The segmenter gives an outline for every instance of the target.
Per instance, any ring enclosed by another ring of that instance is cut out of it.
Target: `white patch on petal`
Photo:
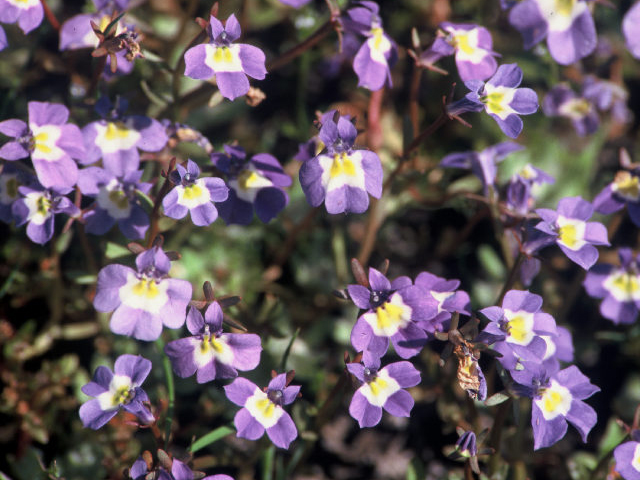
[[[112,379],[109,385],[109,390],[100,394],[97,398],[99,402],[100,407],[103,411],[115,408],[122,404],[130,403],[131,398],[131,392],[133,389],[131,378],[125,375],[115,374]]]
[[[37,126],[33,125],[30,126],[33,136],[34,146],[34,150],[32,154],[33,158],[49,161],[54,161],[58,160],[65,155],[65,152],[59,147],[56,144],[62,134],[60,126],[51,125]]]
[[[178,197],[177,203],[182,206],[186,207],[190,210],[207,203],[211,202],[211,197],[209,189],[205,186],[204,179],[198,179],[192,184],[185,187],[181,185],[176,186]]]
[[[364,170],[362,166],[362,154],[356,151],[349,155],[345,152],[331,156],[325,155],[318,156],[318,162],[323,171],[321,178],[321,182],[327,193],[334,191],[346,185],[365,191],[365,177]]]
[[[440,313],[445,310],[442,307],[442,306],[444,302],[455,294],[455,292],[442,292],[430,291],[431,296],[438,302],[438,312],[436,313]]]
[[[580,250],[587,242],[584,239],[586,227],[586,222],[577,219],[569,218],[559,215],[556,221],[556,225],[558,228],[558,232],[557,243],[558,243],[574,251]]]
[[[18,188],[20,184],[18,178],[17,174],[4,174],[0,176],[0,204],[6,205],[10,204],[19,197]]]
[[[124,150],[128,150],[137,145],[141,137],[141,133],[134,129],[130,129],[122,122],[107,122],[105,123],[97,123],[95,126],[97,133],[95,140],[95,144],[99,147],[104,154],[113,153]]]
[[[631,461],[631,466],[636,470],[640,472],[640,443],[638,443],[634,451],[633,457]]]
[[[519,172],[519,176],[527,180],[534,180],[537,178],[538,174],[530,164],[526,164]]]
[[[202,340],[194,338],[191,339],[194,349],[193,353],[194,361],[199,368],[211,363],[216,359],[220,362],[226,365],[231,365],[234,360],[234,354],[225,337],[216,337],[212,335],[205,335]]]
[[[381,407],[385,404],[389,397],[401,389],[397,381],[389,375],[386,369],[382,369],[377,374],[376,378],[370,382],[364,384],[358,389],[365,397],[369,403],[375,406]]]
[[[258,192],[263,188],[269,187],[273,186],[273,182],[254,168],[251,165],[249,168],[241,171],[237,178],[229,181],[228,183],[229,187],[234,189],[238,197],[239,198],[248,202],[253,203]]]
[[[494,86],[488,83],[484,87],[484,94],[481,99],[485,106],[486,112],[497,115],[501,120],[505,120],[507,116],[513,113],[517,113],[510,105],[517,89],[504,86]]]
[[[39,4],[40,4],[40,0],[6,0],[8,3],[18,8],[25,10],[33,7]]]
[[[445,30],[452,35],[452,45],[456,50],[456,59],[459,60],[476,64],[480,63],[490,54],[487,50],[479,47],[479,29],[475,28],[471,30],[460,30],[450,27]]]
[[[572,399],[573,399],[569,389],[559,384],[555,380],[551,380],[551,385],[543,391],[541,398],[533,400],[542,412],[545,419],[548,421],[553,419],[560,415],[566,416],[571,407]]]
[[[548,359],[554,356],[556,352],[557,348],[556,345],[551,336],[543,335],[539,336],[545,341],[546,345],[546,349],[545,354],[542,359],[543,361]]]
[[[588,8],[586,1],[572,0],[536,0],[541,14],[548,24],[549,31],[556,31],[560,32],[568,30],[571,26],[576,18],[583,14]]]
[[[24,202],[28,209],[27,221],[41,226],[52,214],[51,209],[51,200],[42,192],[31,192],[26,195]]]
[[[640,300],[640,279],[638,276],[623,270],[615,270],[607,277],[603,283],[603,287],[619,302],[634,302]]]
[[[210,44],[205,44],[205,64],[215,72],[243,72],[242,63],[239,56],[240,49],[240,45],[233,44],[229,46],[217,46]]]
[[[107,185],[101,186],[96,200],[100,208],[107,211],[108,215],[117,220],[129,218],[131,214],[132,205],[124,191],[122,190],[122,186],[117,179],[112,179]]]
[[[169,286],[169,282],[156,282],[154,279],[143,276],[139,279],[134,273],[130,272],[127,275],[127,282],[119,290],[119,297],[123,305],[136,309],[140,309],[153,314],[157,314],[162,310],[169,300],[167,292]]]
[[[577,121],[581,120],[587,116],[593,109],[592,104],[587,100],[583,98],[572,98],[562,104],[558,109],[559,114],[568,118],[572,120]]]
[[[370,51],[370,58],[376,62],[386,66],[388,63],[385,55],[392,49],[391,43],[384,33],[383,29],[377,26],[370,31],[371,36],[366,40]]]
[[[271,402],[266,393],[256,387],[253,395],[248,398],[244,406],[255,419],[266,429],[273,427],[284,413],[282,407]]]
[[[85,35],[82,39],[80,43],[86,45],[92,46],[95,48],[99,45],[99,40],[91,28]],[[104,31],[111,21],[111,17],[108,15],[103,15],[100,19],[96,24],[98,24],[100,31]],[[118,23],[110,30],[117,34]]]
[[[370,325],[375,335],[382,337],[390,337],[394,335],[401,329],[407,325],[410,321],[413,309],[404,303],[400,294],[396,292],[383,304],[376,308],[375,312],[368,312],[363,315],[364,320]]]
[[[534,321],[534,314],[526,311],[512,311],[504,308],[504,315],[508,322],[507,325],[507,336],[506,341],[515,344],[525,346],[531,342],[535,335],[533,331]]]
[[[640,200],[640,178],[627,171],[619,171],[616,175],[614,180],[611,185],[612,191],[626,200],[635,202]]]

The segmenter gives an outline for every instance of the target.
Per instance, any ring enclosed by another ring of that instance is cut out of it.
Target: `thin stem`
[[[168,406],[167,415],[165,421],[165,427],[164,450],[168,448],[170,437],[175,405],[175,390],[173,374],[171,363],[169,357],[164,352],[164,343],[161,337],[155,342],[163,355],[163,367],[168,393]]]
[[[510,397],[509,399],[498,406],[494,419],[493,427],[492,427],[488,443],[488,445],[494,449],[494,452],[490,459],[490,475],[495,474],[498,470],[500,458],[500,446],[502,434],[502,428],[508,411],[511,406],[512,400]]]
[[[266,67],[268,72],[272,72],[284,66],[317,44],[333,30],[335,29],[338,24],[338,17],[333,16],[328,20],[306,39],[299,44],[293,47],[279,57],[269,62]]]
[[[409,116],[412,127],[414,133],[418,131],[419,127],[419,120],[418,116],[419,112],[418,98],[422,72],[422,68],[415,64],[412,74],[410,86],[409,105]]]
[[[172,187],[172,183],[170,179],[170,174],[175,166],[175,156],[171,161],[168,169],[165,175],[165,180],[158,194],[155,199],[150,219],[150,226],[146,244],[147,244],[147,248],[151,248],[155,238],[159,232],[159,209],[164,197]]]
[[[172,113],[174,120],[178,119],[178,108],[183,102],[179,99],[181,80],[184,74],[185,62],[185,53],[191,48],[203,42],[209,37],[206,29],[203,29],[197,34],[185,48],[181,54],[172,76],[172,95],[173,99],[172,108]]]
[[[512,287],[516,280],[519,272],[520,267],[526,256],[520,251],[510,270],[509,275],[506,280],[500,293],[494,304],[495,305],[501,305],[502,301],[508,290]]]
[[[52,11],[49,7],[46,0],[40,0],[40,2],[43,8],[46,17],[49,22],[54,29],[58,32],[60,31],[60,24],[59,22]]]

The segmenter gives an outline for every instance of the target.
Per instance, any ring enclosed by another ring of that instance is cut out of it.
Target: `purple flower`
[[[627,106],[629,94],[625,87],[614,82],[598,78],[592,75],[587,75],[583,82],[583,96],[595,105],[600,111],[605,112],[609,111],[612,117],[616,122],[624,124],[630,122],[634,116]]]
[[[312,0],[280,0],[281,3],[291,6],[295,8],[299,8],[305,5],[311,1]]]
[[[207,80],[215,75],[217,84],[222,96],[231,100],[248,92],[250,87],[247,76],[260,80],[264,79],[267,72],[265,66],[265,55],[259,48],[245,44],[237,44],[231,43],[240,37],[241,31],[240,25],[234,14],[230,14],[224,26],[216,17],[211,16],[208,31],[210,43],[198,45],[189,49],[185,54],[185,75],[191,78],[202,80]]]
[[[4,30],[0,25],[0,51],[4,50],[8,45],[8,41]]]
[[[532,398],[532,416],[531,420],[534,438],[534,450],[551,446],[565,436],[567,429],[567,420],[577,428],[584,442],[597,420],[597,415],[593,408],[582,401],[600,390],[597,386],[591,384],[588,378],[575,366],[571,366],[565,369],[549,375],[541,365],[526,365],[523,370],[511,371],[512,378],[522,387],[519,392]]]
[[[599,122],[599,117],[595,108],[592,102],[583,96],[578,96],[571,88],[563,84],[555,86],[548,92],[543,101],[543,108],[545,115],[550,117],[561,116],[570,119],[578,135],[582,136],[591,134],[598,130]]]
[[[408,277],[400,277],[391,282],[380,272],[373,268],[369,268],[369,288],[359,285],[348,285],[348,292],[353,302],[360,308],[366,311],[358,319],[351,332],[351,342],[356,351],[368,353],[374,356],[381,357],[386,353],[391,340],[397,354],[403,358],[409,358],[418,354],[427,341],[427,336],[420,324],[433,318],[437,312],[437,301],[422,288],[413,285]]]
[[[76,163],[73,159],[81,160],[85,156],[85,151],[81,132],[77,126],[67,123],[69,112],[64,105],[45,102],[29,102],[28,106],[29,118],[29,124],[17,119],[6,120],[0,123],[0,133],[16,139],[3,145],[0,149],[0,157],[11,161],[31,156],[38,179],[43,186],[62,189],[72,187],[76,183],[78,175],[78,168]]]
[[[532,193],[535,186],[545,183],[555,183],[555,178],[543,171],[527,163],[521,170],[512,176],[507,186],[506,195],[506,202],[509,208],[523,216],[529,213],[534,205],[535,199]]]
[[[565,362],[572,362],[574,358],[574,350],[571,333],[563,327],[557,325],[555,335],[540,335],[546,343],[546,351],[542,359],[542,364],[545,370],[550,374],[560,370],[560,361]]]
[[[162,203],[165,215],[175,219],[181,219],[189,212],[193,223],[197,226],[208,226],[218,218],[218,212],[213,202],[221,202],[227,199],[229,190],[221,178],[211,177],[198,179],[200,170],[196,163],[188,159],[186,168],[181,165],[176,165],[176,169],[171,172],[170,179],[176,185],[164,198]]]
[[[74,49],[89,48],[96,48],[99,42],[98,38],[92,28],[90,22],[96,23],[101,31],[105,29],[113,19],[112,15],[114,11],[122,12],[128,8],[129,0],[114,0],[106,1],[92,0],[97,12],[89,14],[81,14],[73,16],[64,22],[61,26],[59,48],[61,51]],[[118,65],[122,59],[118,57]],[[112,28],[117,28],[117,25]]]
[[[122,177],[131,172],[138,170],[140,161],[138,149],[148,152],[156,152],[164,148],[168,140],[165,130],[161,123],[154,119],[144,116],[137,115],[125,116],[124,112],[129,104],[126,100],[119,98],[114,106],[107,97],[101,97],[96,106],[96,111],[105,119],[92,122],[85,126],[82,131],[87,152],[81,163],[87,165],[94,163],[101,159],[105,168],[118,177]]]
[[[138,192],[147,194],[152,186],[149,182],[140,182],[142,170],[129,172],[122,177],[118,177],[107,170],[97,167],[89,167],[79,171],[78,186],[82,194],[96,199],[94,206],[85,212],[83,218],[86,223],[86,232],[101,236],[107,232],[117,223],[120,230],[128,239],[140,239],[144,237],[149,225],[149,217],[139,201]]]
[[[460,281],[456,279],[449,280],[439,277],[428,272],[421,272],[416,278],[415,285],[420,287],[430,294],[437,302],[437,315],[433,318],[427,321],[418,322],[420,326],[428,332],[432,333],[442,329],[442,324],[451,318],[453,312],[471,315],[470,308],[470,299],[468,294],[462,290],[458,290],[460,285]]]
[[[562,251],[573,261],[586,270],[592,267],[598,257],[598,251],[593,245],[609,245],[606,227],[598,222],[587,222],[594,212],[593,206],[587,201],[579,197],[565,197],[559,201],[557,211],[546,209],[537,209],[536,212],[543,220],[534,227],[550,236],[555,237],[555,241]]]
[[[593,204],[596,211],[603,214],[611,214],[623,208],[626,204],[629,215],[632,221],[636,226],[640,226],[640,173],[636,170],[619,170],[612,183],[606,186],[595,198]]]
[[[524,124],[518,115],[526,115],[535,113],[538,108],[537,94],[530,88],[516,88],[520,85],[523,76],[522,71],[516,63],[499,66],[496,72],[486,83],[480,80],[466,81],[465,86],[471,90],[462,100],[455,102],[447,107],[448,112],[453,115],[470,111],[485,111],[492,116],[504,133],[511,138],[516,138],[522,130]]]
[[[640,480],[640,435],[637,429],[631,432],[631,436],[632,440],[619,445],[614,449],[615,467],[615,471],[619,473],[624,480]]]
[[[457,451],[461,456],[465,458],[469,458],[477,456],[478,452],[475,433],[472,431],[464,431],[456,442],[455,446]]]
[[[56,214],[64,213],[70,216],[79,216],[80,210],[64,195],[69,193],[72,189],[46,189],[38,184],[31,186],[23,186],[17,187],[21,197],[12,203],[11,211],[17,226],[28,223],[26,231],[29,238],[35,243],[44,244],[52,238],[54,231],[54,218]]]
[[[454,168],[469,169],[481,180],[484,189],[485,195],[488,195],[490,187],[495,187],[495,183],[497,172],[497,163],[501,162],[504,158],[513,152],[523,150],[525,147],[513,142],[507,141],[489,147],[479,152],[472,151],[449,154],[440,162],[440,166]]]
[[[440,27],[444,33],[439,35],[430,49],[422,53],[431,57],[430,63],[437,61],[440,57],[455,54],[455,60],[459,75],[463,81],[478,80],[484,80],[492,76],[497,68],[497,63],[494,57],[499,55],[492,50],[492,37],[487,29],[474,24],[456,24],[448,22],[442,22]]]
[[[382,191],[382,167],[379,157],[372,151],[354,149],[354,144],[357,134],[356,127],[345,117],[341,116],[336,123],[333,119],[325,119],[318,136],[325,148],[322,153],[303,163],[299,174],[301,186],[310,205],[316,207],[324,202],[328,213],[334,214],[343,213],[364,213],[369,205],[369,194],[376,198],[380,198]]]
[[[488,343],[496,342],[493,348],[503,355],[498,359],[504,367],[510,370],[514,369],[519,361],[530,361],[541,362],[547,351],[547,343],[542,336],[556,336],[556,323],[552,316],[540,310],[543,302],[542,297],[527,291],[511,290],[505,294],[501,307],[494,306],[485,308],[479,311],[490,321],[480,335],[481,340],[490,339]]]
[[[26,35],[28,33],[40,25],[44,16],[44,11],[40,0],[0,0],[0,22],[10,24],[17,22],[19,26]]]
[[[260,336],[253,334],[243,334],[223,333],[222,329],[223,317],[222,309],[216,301],[207,308],[204,318],[197,308],[191,307],[187,315],[187,327],[193,336],[172,341],[165,346],[165,352],[171,360],[175,373],[184,379],[197,372],[197,383],[205,383],[218,378],[233,378],[238,375],[237,370],[246,371],[254,369],[259,363],[261,348]]]
[[[633,57],[640,59],[640,2],[636,2],[624,15],[622,25],[622,30],[625,40],[627,48]]]
[[[98,275],[97,291],[93,302],[96,309],[101,312],[107,312],[115,310],[111,318],[110,325],[112,332],[123,335],[132,336],[137,339],[150,341],[156,339],[160,336],[163,324],[170,328],[179,328],[184,324],[187,304],[191,300],[192,290],[191,284],[184,280],[169,278],[170,260],[160,247],[156,246],[139,254],[136,258],[137,271],[124,265],[114,264],[102,268]]]
[[[419,371],[408,361],[403,361],[392,363],[380,369],[380,360],[373,358],[363,363],[347,363],[347,369],[360,381],[361,385],[354,394],[349,407],[349,412],[352,417],[357,420],[361,428],[375,426],[380,422],[383,409],[395,416],[409,417],[415,401],[404,388],[412,387],[420,383],[421,379]]]
[[[554,60],[563,65],[568,65],[590,54],[596,48],[597,38],[594,22],[586,0],[561,1],[557,0],[524,0],[513,7],[509,14],[509,22],[522,33],[525,50],[542,41],[546,37],[549,51]]]
[[[256,440],[264,434],[265,429],[271,441],[278,447],[287,449],[292,441],[297,437],[297,429],[289,414],[283,409],[283,405],[287,405],[293,402],[299,394],[300,386],[288,385],[287,374],[282,373],[272,379],[267,388],[263,391],[250,381],[241,377],[235,379],[231,384],[224,387],[227,398],[234,403],[242,407],[235,415],[234,420],[238,437],[252,440]]]
[[[210,141],[200,132],[185,124],[177,122],[174,122],[168,119],[164,119],[160,121],[164,127],[169,138],[168,145],[170,148],[174,148],[180,142],[186,142],[195,144],[204,150],[207,154],[211,154],[213,151],[213,147]]]
[[[12,213],[12,206],[14,202],[20,198],[19,191],[19,187],[26,185],[28,186],[37,183],[35,177],[22,170],[15,167],[10,163],[6,163],[0,166],[0,220],[9,223],[15,219]]]
[[[225,153],[211,153],[211,159],[213,163],[220,171],[226,175],[229,189],[228,199],[217,204],[217,208],[220,215],[227,224],[236,224],[247,225],[252,222],[254,207],[257,216],[262,222],[267,223],[277,215],[288,203],[289,197],[282,188],[291,185],[291,179],[284,171],[277,159],[270,154],[262,153],[254,155],[251,159],[247,159],[245,151],[241,147],[224,145]]]
[[[140,421],[148,424],[154,421],[153,415],[143,403],[149,401],[147,394],[140,386],[144,381],[151,370],[152,362],[140,356],[125,354],[116,359],[113,372],[105,366],[99,366],[94,373],[93,380],[82,387],[82,392],[91,397],[96,397],[86,402],[80,407],[79,414],[84,426],[96,430],[100,428],[115,416],[121,408],[137,416]]]
[[[587,293],[593,297],[604,299],[600,305],[600,313],[606,318],[610,319],[616,324],[628,324],[636,321],[640,307],[640,256],[635,256],[630,248],[621,248],[618,252],[620,260],[620,267],[608,264],[599,264],[593,267],[587,274],[584,284]]]
[[[171,471],[169,472],[161,465],[156,468],[152,477],[148,477],[149,472],[147,464],[143,458],[139,457],[132,466],[129,472],[130,477],[134,480],[144,480],[147,478],[152,478],[155,480],[195,480],[194,472],[184,463],[176,459],[171,459]],[[219,474],[218,475],[206,476],[201,480],[234,480],[229,475]]]
[[[357,33],[367,38],[354,57],[353,67],[358,77],[358,85],[373,91],[379,90],[386,84],[392,86],[390,68],[397,62],[397,47],[395,43],[384,31],[382,27],[382,20],[379,14],[379,6],[374,1],[361,1],[355,3],[354,7],[348,9],[344,20],[345,30]]]

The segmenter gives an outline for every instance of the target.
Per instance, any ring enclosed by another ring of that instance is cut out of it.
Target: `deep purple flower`
[[[510,290],[505,295],[501,307],[494,306],[485,308],[479,311],[490,321],[480,335],[480,339],[484,341],[488,339],[488,343],[494,343],[493,348],[503,355],[499,359],[504,368],[512,370],[519,361],[530,361],[541,362],[547,351],[547,343],[542,336],[556,336],[556,323],[552,316],[541,311],[543,301],[541,296],[526,291],[516,290]]]
[[[593,297],[603,299],[600,305],[600,313],[606,318],[617,324],[628,324],[636,321],[640,307],[640,256],[635,256],[630,248],[620,248],[618,252],[620,260],[620,267],[609,264],[597,264],[587,274],[584,284],[587,293]]]
[[[561,116],[570,119],[578,135],[582,136],[592,134],[598,129],[599,123],[599,117],[595,108],[591,101],[583,96],[579,96],[568,86],[564,84],[560,84],[553,87],[545,96],[543,102],[543,108],[545,115],[550,117]]]
[[[630,122],[633,118],[633,114],[629,109],[627,105],[629,94],[623,85],[611,81],[598,78],[592,75],[587,75],[583,81],[583,96],[595,105],[597,109],[603,112],[610,112],[611,116],[616,122],[624,124]]]
[[[433,318],[427,321],[421,321],[417,323],[428,332],[432,333],[442,329],[442,324],[451,318],[453,312],[471,315],[469,294],[462,290],[458,290],[460,285],[460,281],[456,279],[449,280],[432,274],[428,272],[422,272],[415,278],[415,284],[423,289],[432,297],[437,301],[437,315]]]
[[[154,421],[153,415],[143,403],[149,401],[148,397],[144,390],[140,387],[150,372],[152,366],[152,362],[140,356],[125,354],[116,359],[113,373],[108,367],[100,366],[96,369],[92,381],[82,387],[82,391],[87,395],[95,398],[87,401],[80,408],[79,414],[84,426],[96,430],[100,428],[115,416],[121,408],[137,416],[140,421],[148,424]]]
[[[148,215],[141,204],[138,193],[148,193],[152,186],[149,182],[140,182],[142,170],[129,172],[122,177],[118,177],[109,171],[98,167],[89,167],[79,171],[78,186],[83,195],[97,199],[94,206],[85,212],[83,218],[86,223],[86,232],[101,236],[107,232],[117,223],[120,230],[128,239],[140,239],[144,237],[150,223]]]
[[[463,99],[453,103],[447,107],[449,114],[455,115],[470,111],[480,111],[484,110],[495,120],[506,135],[515,139],[523,129],[523,123],[519,115],[526,115],[535,113],[538,108],[537,94],[531,88],[516,88],[520,85],[523,76],[522,71],[516,63],[500,65],[495,73],[486,83],[480,80],[466,81],[465,86],[471,90]]]
[[[231,14],[224,25],[214,16],[210,16],[210,24],[207,30],[211,43],[196,45],[185,52],[185,75],[194,79],[207,80],[215,75],[217,84],[222,96],[231,100],[248,92],[250,87],[247,76],[260,80],[264,79],[267,72],[265,66],[265,54],[258,48],[252,45],[231,43],[240,38],[241,32],[240,25],[234,14]]]
[[[0,28],[0,51],[4,50],[8,45],[8,41],[4,30],[1,25]]]
[[[563,65],[568,65],[590,54],[596,48],[597,38],[594,22],[586,0],[524,0],[513,7],[509,14],[509,22],[522,33],[525,50],[542,41],[546,37],[549,51],[554,60]]]
[[[636,2],[624,15],[622,25],[622,30],[626,43],[627,48],[633,57],[640,59],[640,2]]]
[[[606,227],[598,222],[587,222],[594,212],[593,206],[587,201],[579,197],[565,197],[559,201],[557,211],[546,209],[537,209],[536,212],[543,220],[534,227],[550,236],[555,238],[555,242],[568,257],[587,271],[598,259],[598,251],[593,245],[609,245]]]
[[[99,273],[94,306],[99,312],[109,312],[115,310],[111,317],[110,326],[113,333],[131,336],[137,339],[150,341],[156,339],[160,336],[163,324],[170,328],[179,328],[185,323],[186,307],[191,299],[192,291],[191,284],[185,280],[169,278],[170,260],[160,247],[155,246],[139,254],[136,258],[137,271],[124,265],[112,264],[101,269]]]
[[[462,457],[469,458],[477,456],[478,452],[475,433],[472,431],[464,431],[460,436],[455,445],[457,451]]]
[[[376,198],[382,195],[382,167],[379,157],[372,151],[355,149],[354,144],[357,134],[355,126],[345,116],[340,116],[337,122],[328,118],[323,123],[318,136],[325,148],[320,154],[302,164],[299,175],[302,188],[310,205],[317,207],[324,201],[327,212],[332,214],[345,213],[364,213],[369,205],[369,194]]]
[[[76,125],[68,124],[69,111],[64,105],[45,102],[28,102],[29,124],[17,119],[6,120],[0,123],[0,133],[16,139],[4,144],[0,149],[0,157],[11,161],[24,158],[30,155],[35,168],[38,179],[43,186],[62,189],[72,187],[76,183],[78,175],[78,167],[74,159],[80,160],[84,158],[85,151],[81,132]]]
[[[630,217],[632,221],[636,226],[640,226],[640,172],[633,170],[622,170],[618,171],[612,183],[606,186],[595,198],[593,204],[596,211],[603,214],[611,214],[621,209],[626,205]]]
[[[17,22],[19,26],[23,31],[25,35],[40,25],[44,17],[44,11],[40,0],[0,0],[0,22],[10,24]]]
[[[577,428],[584,442],[597,420],[597,415],[593,408],[582,401],[600,390],[597,386],[591,384],[588,378],[575,366],[571,366],[565,369],[549,375],[541,365],[526,364],[524,369],[511,371],[511,375],[520,386],[518,392],[533,399],[532,404],[532,416],[531,420],[534,438],[534,450],[551,446],[564,437],[567,430],[567,420]]]
[[[485,80],[493,75],[497,68],[497,63],[494,57],[498,55],[493,49],[491,34],[486,28],[473,24],[456,24],[448,22],[444,22],[439,25],[441,31],[431,47],[421,55],[421,59],[429,55],[429,63],[433,63],[442,57],[454,54],[459,75],[463,81],[478,80]]]
[[[149,473],[148,466],[143,458],[139,457],[134,463],[129,471],[129,476],[134,480],[144,480],[148,478],[152,478],[155,480],[195,480],[194,472],[184,463],[174,458],[171,461],[171,471],[169,472],[162,465],[157,466],[153,473],[152,477],[147,477]],[[202,478],[201,480],[233,480],[233,478],[224,474],[217,474]]]
[[[246,371],[254,369],[259,363],[261,348],[260,336],[253,334],[244,334],[223,333],[222,329],[223,317],[222,309],[217,302],[213,302],[207,309],[204,316],[196,308],[191,307],[187,315],[187,327],[193,336],[172,341],[165,346],[165,352],[171,360],[175,373],[184,379],[197,372],[197,383],[205,383],[218,378],[233,378],[238,375],[237,370]]]
[[[437,301],[422,288],[413,285],[408,277],[400,277],[391,282],[380,272],[373,268],[369,268],[369,288],[359,285],[348,285],[348,292],[351,299],[358,307],[366,311],[358,319],[351,332],[351,342],[356,351],[368,353],[374,356],[381,357],[386,353],[391,340],[397,354],[403,358],[409,358],[418,354],[427,341],[427,337],[419,322],[431,320],[437,313]]]
[[[176,185],[164,198],[162,203],[165,215],[175,219],[182,219],[189,212],[193,223],[197,226],[208,226],[218,218],[218,212],[213,202],[221,202],[227,199],[229,190],[222,179],[217,177],[198,178],[200,170],[197,164],[189,159],[186,164],[186,168],[181,165],[176,165],[176,169],[171,172],[170,179]]]
[[[213,163],[220,171],[226,175],[229,191],[228,198],[223,202],[217,203],[217,208],[220,215],[227,224],[236,224],[247,225],[252,222],[254,207],[257,216],[262,222],[267,223],[277,215],[288,203],[289,197],[282,187],[287,187],[291,185],[291,179],[284,171],[277,159],[270,154],[262,153],[255,155],[247,160],[245,151],[241,147],[224,145],[225,153],[211,153],[211,159]]]
[[[154,119],[145,116],[135,115],[123,115],[129,103],[120,97],[117,101],[115,107],[106,96],[101,98],[96,105],[96,110],[104,119],[92,122],[85,126],[82,131],[87,152],[81,163],[85,165],[93,164],[101,159],[105,168],[118,177],[122,177],[131,172],[138,170],[140,162],[139,149],[148,152],[156,152],[164,148],[168,140],[165,130],[161,123]]]
[[[513,142],[507,141],[492,146],[485,149],[480,152],[470,151],[450,154],[441,160],[440,166],[445,167],[467,169],[471,170],[481,181],[483,185],[485,195],[489,195],[489,189],[495,187],[495,183],[497,172],[497,163],[501,162],[504,158],[513,152],[523,150],[525,147]]]
[[[409,417],[415,401],[404,388],[412,387],[420,383],[421,379],[419,371],[408,361],[394,362],[380,369],[380,361],[376,358],[372,358],[364,363],[347,363],[347,369],[360,381],[361,385],[354,394],[349,407],[349,412],[352,417],[357,420],[361,428],[375,426],[380,422],[383,409],[395,416]]]
[[[631,440],[618,445],[614,450],[615,466],[615,471],[619,473],[624,480],[640,480],[640,432],[634,429],[631,433]]]
[[[554,183],[555,179],[544,171],[529,164],[527,164],[512,176],[507,186],[506,193],[506,205],[515,212],[523,216],[529,213],[534,206],[535,200],[533,194],[533,190],[535,186],[545,183]]]
[[[71,192],[71,189],[46,189],[39,185],[17,187],[21,197],[12,203],[11,211],[17,226],[28,223],[26,231],[29,238],[35,243],[44,244],[52,238],[54,231],[54,218],[56,214],[64,213],[70,216],[78,216],[80,211],[65,195]]]
[[[21,169],[16,168],[12,163],[6,163],[0,166],[0,221],[10,223],[14,218],[12,211],[12,206],[14,202],[20,198],[19,191],[19,187],[32,185],[37,183],[35,177]]]
[[[353,7],[348,9],[343,22],[346,30],[360,34],[367,38],[354,57],[353,67],[358,77],[358,85],[373,91],[379,90],[386,84],[392,86],[390,68],[397,62],[397,47],[395,43],[383,30],[378,4],[372,1],[360,1],[355,3]]]
[[[278,447],[287,449],[292,441],[297,437],[297,429],[289,414],[283,409],[283,405],[288,405],[296,399],[300,390],[300,386],[287,384],[287,374],[282,373],[272,379],[267,388],[263,391],[250,381],[241,377],[236,378],[231,384],[224,387],[227,398],[237,405],[243,407],[235,414],[234,421],[238,437],[252,440],[256,440],[264,434],[265,429],[271,441]]]

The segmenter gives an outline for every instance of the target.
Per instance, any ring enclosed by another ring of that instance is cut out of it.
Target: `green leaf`
[[[105,256],[109,259],[113,259],[131,255],[131,252],[125,247],[121,245],[112,242],[108,242],[106,247]]]
[[[487,400],[483,403],[487,406],[493,406],[498,405],[506,401],[510,398],[509,395],[503,392],[499,392],[486,399]]]
[[[228,426],[221,426],[210,432],[194,442],[189,449],[190,452],[193,453],[223,438],[236,430]]]
[[[125,12],[122,12],[121,14],[117,16],[114,20],[109,23],[103,32],[104,35],[107,36],[112,28],[117,24],[120,19],[124,16]]]

